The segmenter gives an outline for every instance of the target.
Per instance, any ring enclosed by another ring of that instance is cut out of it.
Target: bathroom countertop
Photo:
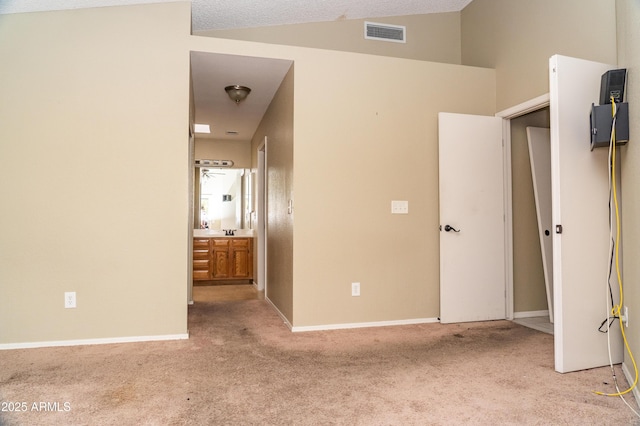
[[[201,229],[194,229],[193,236],[199,238],[220,238],[249,237],[254,237],[254,231],[250,229],[246,229],[236,230],[234,236],[225,235],[224,231],[217,230]]]

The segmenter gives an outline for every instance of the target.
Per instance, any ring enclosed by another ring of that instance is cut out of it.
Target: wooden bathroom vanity
[[[253,277],[253,238],[236,236],[193,236],[193,281],[251,281]]]

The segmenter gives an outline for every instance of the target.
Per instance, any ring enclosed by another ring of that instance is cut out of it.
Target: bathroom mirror
[[[250,169],[218,168],[209,168],[202,167],[196,168],[195,203],[194,207],[196,228],[214,230],[235,229],[252,229],[251,216],[251,198],[252,178]]]

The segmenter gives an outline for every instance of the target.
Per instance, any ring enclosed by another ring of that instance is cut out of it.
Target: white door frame
[[[194,303],[193,298],[193,244],[194,222],[195,182],[195,174],[196,170],[194,161],[195,155],[195,136],[190,127],[189,132],[189,151],[188,155],[189,161],[188,169],[189,173],[188,178],[188,246],[188,264],[187,287],[187,303],[190,305]]]
[[[505,291],[506,301],[506,319],[513,320],[514,316],[514,294],[513,271],[513,242],[512,199],[511,130],[511,124],[510,120],[544,108],[549,106],[550,102],[550,95],[547,93],[540,96],[496,113],[495,116],[503,119],[503,163],[504,167],[505,237],[505,269],[506,287]]]
[[[267,136],[265,136],[263,141],[259,146],[257,150],[258,165],[257,180],[257,200],[256,204],[257,210],[257,246],[256,250],[257,262],[257,287],[258,291],[264,291],[266,296],[266,282],[267,256],[266,252],[267,246],[266,242],[267,236],[267,231],[266,227],[267,223],[266,217],[267,211],[266,205],[267,179]]]

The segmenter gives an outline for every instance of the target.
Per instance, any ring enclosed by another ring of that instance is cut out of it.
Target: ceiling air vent
[[[382,24],[369,22],[365,22],[364,33],[365,39],[369,39],[401,43],[406,43],[406,26],[401,26],[386,24]]]

